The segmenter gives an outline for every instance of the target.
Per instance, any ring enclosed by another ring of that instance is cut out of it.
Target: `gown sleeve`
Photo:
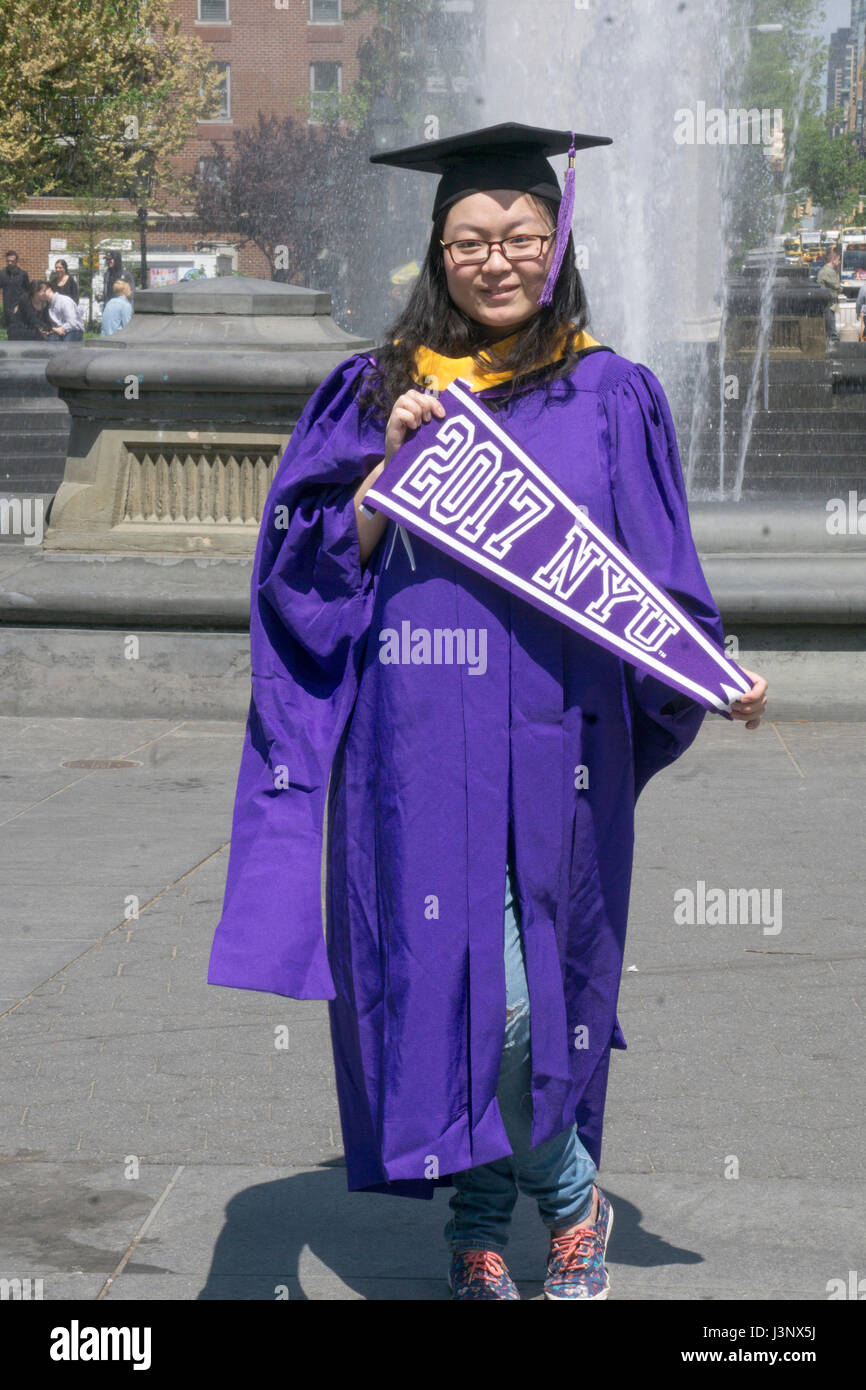
[[[671,412],[660,382],[644,364],[635,364],[601,397],[609,452],[617,540],[642,571],[664,590],[721,649],[725,643],[722,621],[703,574],[691,532],[684,481]],[[654,774],[677,759],[695,739],[706,712],[703,706],[654,677],[624,662],[626,685],[632,718],[636,797]]]
[[[325,950],[321,887],[324,806],[331,764],[355,698],[376,583],[370,568],[362,568],[353,498],[360,481],[384,455],[384,432],[359,411],[355,399],[369,359],[355,354],[332,371],[307,402],[278,467],[265,506],[253,564],[250,593],[251,696],[235,797],[224,905],[210,951],[208,983],[271,992],[301,999],[333,999],[336,993]]]

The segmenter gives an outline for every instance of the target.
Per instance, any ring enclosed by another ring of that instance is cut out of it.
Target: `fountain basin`
[[[68,407],[72,420],[64,477],[49,513],[44,542],[46,551],[252,554],[269,488],[293,428],[314,389],[352,352],[375,345],[342,331],[331,318],[331,297],[323,292],[246,277],[228,277],[136,292],[134,317],[122,332],[98,342],[65,349],[50,360],[45,374]]]

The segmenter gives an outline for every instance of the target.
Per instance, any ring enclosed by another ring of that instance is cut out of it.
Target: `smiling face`
[[[454,266],[450,253],[441,248],[449,293],[455,304],[471,318],[504,336],[538,313],[537,302],[552,262],[555,237],[551,235],[543,254],[535,259],[509,263],[497,246],[485,263]],[[487,240],[530,234],[543,235],[555,233],[555,227],[530,195],[513,190],[491,190],[472,194],[460,199],[449,207],[442,238],[446,244],[456,240]]]

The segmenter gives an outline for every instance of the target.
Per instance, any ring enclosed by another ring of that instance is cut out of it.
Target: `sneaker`
[[[500,1255],[489,1250],[467,1250],[454,1252],[449,1273],[449,1284],[452,1290],[452,1298],[456,1300],[517,1300],[521,1297]]]
[[[608,1299],[610,1284],[605,1264],[606,1249],[613,1223],[613,1208],[601,1190],[595,1187],[598,1198],[598,1213],[594,1224],[580,1227],[571,1233],[551,1236],[547,1275],[544,1284],[545,1299],[563,1300],[567,1299],[598,1300]]]

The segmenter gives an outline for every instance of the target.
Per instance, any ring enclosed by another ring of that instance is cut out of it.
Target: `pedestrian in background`
[[[47,306],[41,293],[46,282],[39,280],[31,282],[28,290],[18,301],[13,312],[8,329],[9,340],[43,341],[53,339]]]
[[[103,284],[102,301],[104,305],[111,299],[114,286],[118,280],[125,280],[132,292],[136,288],[131,274],[124,268],[120,252],[112,250],[107,253],[105,268],[103,274]]]
[[[818,273],[816,280],[818,285],[830,290],[834,295],[834,302],[825,309],[825,325],[828,337],[834,342],[838,342],[838,333],[836,324],[835,301],[841,290],[841,282],[839,271],[841,256],[839,249],[834,247],[830,251],[826,262]]]
[[[58,293],[51,284],[44,284],[40,292],[41,298],[47,305],[53,333],[64,343],[83,340],[84,332],[84,321],[82,313],[77,304],[69,297]]]
[[[864,280],[858,293],[855,309],[855,315],[859,330],[859,340],[863,342],[866,337],[866,280]]]
[[[4,325],[8,330],[16,307],[21,297],[29,291],[31,282],[28,275],[18,263],[18,252],[8,249],[5,254],[5,266],[0,272],[0,287],[3,297],[3,313]]]
[[[133,295],[126,280],[118,280],[114,283],[112,297],[105,305],[102,319],[101,336],[111,336],[126,326],[131,319],[133,312],[131,300]]]
[[[79,288],[75,278],[70,275],[67,261],[59,258],[55,263],[55,272],[49,279],[48,283],[53,286],[56,291],[70,298],[78,305],[80,296]]]

